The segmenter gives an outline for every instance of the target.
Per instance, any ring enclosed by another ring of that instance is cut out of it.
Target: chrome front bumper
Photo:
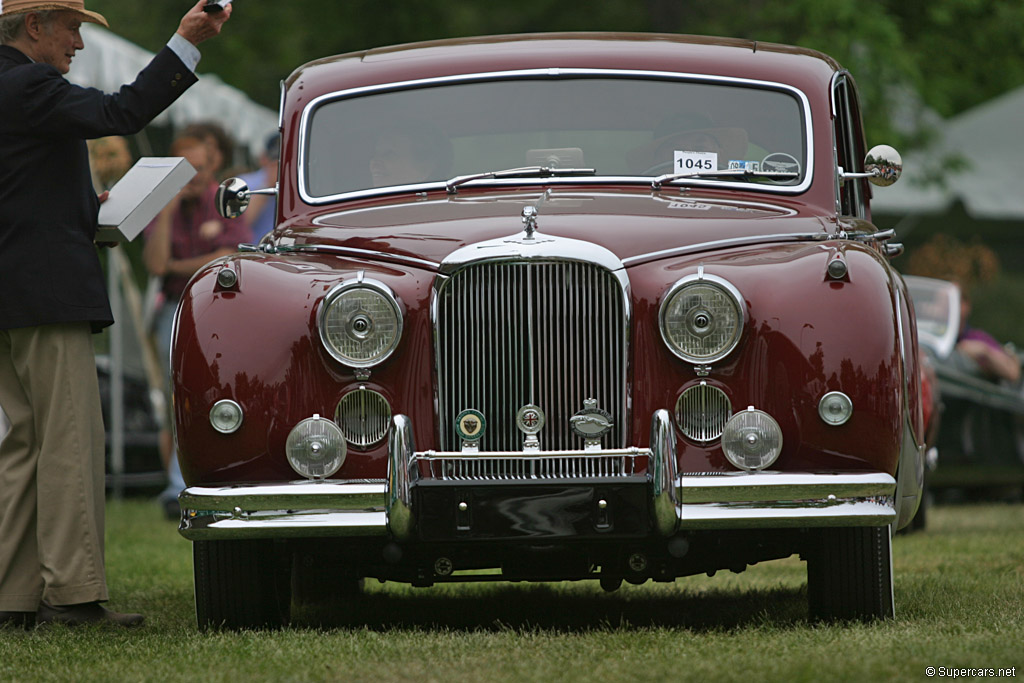
[[[667,536],[680,531],[706,529],[785,528],[889,525],[896,520],[896,478],[883,473],[823,474],[762,472],[706,475],[676,475],[674,437],[668,413],[660,409],[652,418],[651,449],[630,449],[631,454],[647,457],[652,521],[656,533]],[[182,509],[181,534],[191,540],[302,537],[390,537],[402,540],[414,537],[416,514],[410,493],[417,479],[419,460],[458,456],[462,454],[416,452],[409,420],[400,415],[394,417],[389,440],[390,459],[388,481],[308,481],[216,487],[189,487],[178,497]],[[486,487],[507,485],[500,478],[466,483]],[[624,451],[584,452],[588,457],[618,456]],[[527,457],[544,458],[544,452]]]

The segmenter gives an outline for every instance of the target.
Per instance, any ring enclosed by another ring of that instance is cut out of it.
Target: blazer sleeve
[[[184,91],[198,80],[196,76],[170,48],[164,47],[139,74],[133,83],[122,86],[117,93],[107,94],[95,89],[70,84],[52,65],[36,64],[24,69],[26,82],[23,83],[23,123],[28,134],[43,137],[57,135],[88,139],[112,135],[135,134],[177,99]]]

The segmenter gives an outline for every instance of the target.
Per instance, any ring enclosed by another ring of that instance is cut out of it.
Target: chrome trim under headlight
[[[737,288],[723,278],[704,273],[702,267],[698,273],[689,275],[676,282],[663,299],[659,313],[659,327],[663,340],[672,353],[685,361],[696,364],[710,363],[722,359],[734,350],[740,341],[746,316],[742,298]]]
[[[359,368],[371,367],[382,362],[394,352],[400,340],[403,326],[403,315],[397,299],[391,289],[382,283],[371,279],[365,279],[361,276],[355,279],[346,281],[332,289],[325,297],[318,316],[319,335],[325,348],[332,357],[348,367]]]

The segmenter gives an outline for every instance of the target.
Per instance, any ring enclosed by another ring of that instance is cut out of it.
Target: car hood
[[[613,190],[601,191],[532,191],[447,195],[441,194],[350,205],[343,210],[334,207],[304,221],[289,221],[278,235],[278,245],[328,245],[395,258],[415,259],[426,264],[440,264],[462,247],[522,235],[526,226],[523,210],[534,206],[536,238],[559,237],[597,244],[624,262],[635,263],[657,258],[661,254],[688,248],[700,249],[740,242],[777,241],[796,237],[819,238],[834,230],[821,216],[795,200],[765,201],[764,196],[681,192],[675,189],[661,193]]]

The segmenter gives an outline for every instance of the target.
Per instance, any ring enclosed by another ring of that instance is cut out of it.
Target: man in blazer
[[[140,624],[141,615],[112,612],[101,604],[108,599],[103,552],[104,530],[104,430],[90,333],[113,323],[94,240],[100,200],[91,182],[86,139],[136,133],[194,83],[199,43],[219,33],[232,8],[206,13],[201,0],[184,15],[174,36],[134,81],[114,95],[73,85],[65,79],[76,51],[84,48],[79,29],[83,21],[108,25],[103,16],[85,9],[83,0],[0,0],[0,390],[0,402],[12,425],[0,446],[0,627],[40,622]]]

